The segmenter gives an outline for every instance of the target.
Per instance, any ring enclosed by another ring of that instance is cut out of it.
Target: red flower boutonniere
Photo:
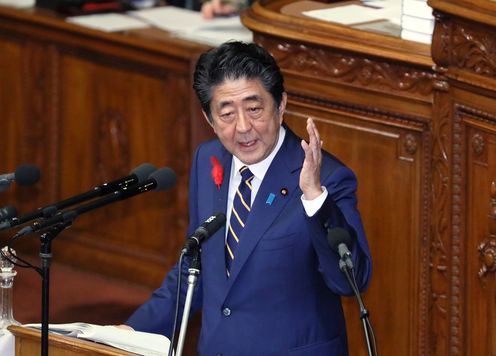
[[[210,158],[212,165],[212,169],[211,173],[215,184],[217,185],[217,186],[219,190],[223,180],[223,168],[216,156],[211,156]]]

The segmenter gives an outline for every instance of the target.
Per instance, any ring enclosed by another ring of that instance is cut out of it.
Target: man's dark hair
[[[284,90],[283,76],[275,60],[265,49],[258,45],[253,43],[246,43],[235,41],[231,41],[223,44],[202,54],[197,62],[194,77],[193,87],[210,122],[212,122],[211,110],[210,106],[213,94],[213,87],[223,84],[225,80],[236,80],[241,78],[252,79],[258,79],[266,90],[272,95],[277,109],[279,108]]]

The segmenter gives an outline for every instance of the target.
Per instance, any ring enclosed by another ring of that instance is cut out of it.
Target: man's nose
[[[236,128],[238,132],[246,132],[250,130],[251,128],[251,123],[249,118],[247,117],[246,117],[245,113],[241,111],[238,116],[236,124]]]

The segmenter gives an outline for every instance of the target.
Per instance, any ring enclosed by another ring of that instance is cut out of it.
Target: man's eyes
[[[230,120],[234,118],[234,112],[225,112],[220,114],[220,118],[225,121],[226,121]]]
[[[262,113],[263,109],[261,106],[251,106],[253,107],[248,107],[245,109],[247,114],[250,118],[255,119]],[[221,112],[219,115],[220,119],[224,121],[233,121],[236,117],[237,115],[235,110],[231,110],[233,111],[229,111]]]

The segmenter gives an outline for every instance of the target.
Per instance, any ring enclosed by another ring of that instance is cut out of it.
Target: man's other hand
[[[239,9],[231,4],[224,3],[220,0],[211,0],[203,3],[201,10],[202,16],[207,19],[209,19],[220,16],[226,16],[235,14],[239,12]]]

